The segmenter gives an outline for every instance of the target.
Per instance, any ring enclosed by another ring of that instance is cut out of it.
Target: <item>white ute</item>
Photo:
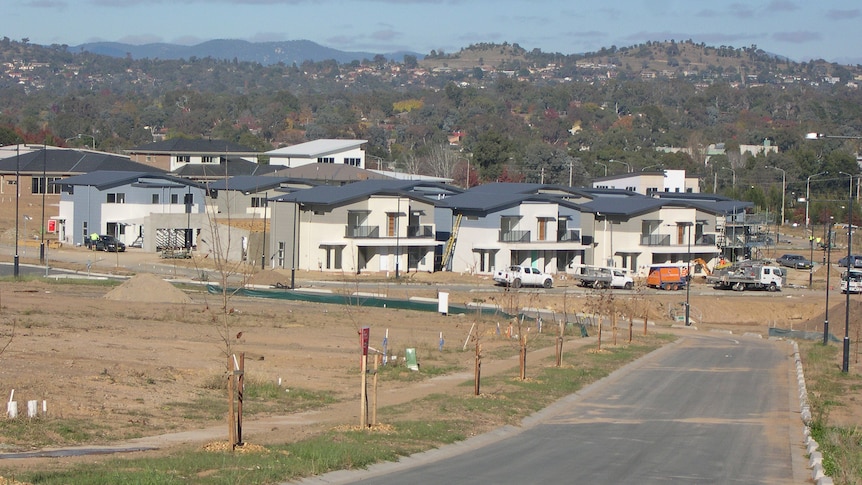
[[[539,286],[550,289],[553,285],[553,277],[535,268],[515,265],[503,270],[499,270],[495,273],[494,280],[495,282],[505,286],[510,286],[516,288],[523,286]]]

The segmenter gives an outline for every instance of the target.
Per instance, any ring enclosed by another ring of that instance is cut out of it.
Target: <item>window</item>
[[[106,197],[106,202],[110,204],[121,204],[125,203],[125,193],[108,193]]]
[[[159,194],[152,194],[152,204],[158,204],[160,203],[160,199]]]
[[[347,165],[359,167],[361,164],[361,159],[359,158],[344,158],[344,164]]]
[[[180,155],[178,156],[177,157],[177,163],[190,163],[191,159],[192,158],[188,155]]]
[[[266,198],[262,197],[252,197],[251,200],[251,207],[255,208],[259,208],[266,207],[267,203]]]
[[[59,194],[61,187],[59,184],[52,184],[50,183],[58,180],[62,177],[32,177],[31,188],[31,193],[36,194]]]
[[[335,158],[333,157],[318,157],[317,162],[317,163],[321,163],[334,164],[335,162]]]
[[[215,157],[211,156],[202,156],[201,158],[203,163],[207,164],[208,163],[214,163],[215,161]]]
[[[179,194],[170,194],[171,198],[171,204],[178,204],[179,202]]]

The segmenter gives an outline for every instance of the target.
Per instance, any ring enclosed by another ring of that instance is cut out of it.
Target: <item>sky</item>
[[[767,52],[803,62],[816,58],[843,64],[862,64],[862,5],[849,0],[712,0],[708,2],[694,0],[447,0],[15,0],[2,0],[5,9],[2,36],[44,45],[65,44],[70,46],[99,41],[114,41],[136,44],[163,42],[190,45],[213,39],[240,39],[256,42],[294,40],[308,40],[339,50],[387,53],[405,50],[427,55],[432,50],[452,53],[475,43],[516,43],[528,50],[577,54],[612,46],[625,47],[649,41],[690,40],[712,46],[748,47],[754,45]]]

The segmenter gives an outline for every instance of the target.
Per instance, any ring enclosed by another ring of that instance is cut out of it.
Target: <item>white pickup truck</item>
[[[503,270],[495,271],[494,281],[499,284],[516,288],[523,286],[540,286],[546,288],[550,288],[554,285],[552,276],[537,269],[526,266],[521,266],[515,265]]]

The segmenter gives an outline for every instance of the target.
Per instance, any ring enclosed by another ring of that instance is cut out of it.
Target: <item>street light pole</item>
[[[823,346],[828,345],[829,325],[829,302],[830,280],[831,257],[832,233],[834,221],[830,220],[826,241],[827,247],[827,263],[826,286],[826,298],[824,319],[824,323]],[[849,284],[849,263],[848,265],[848,286]],[[849,292],[849,285],[848,287],[848,294]]]
[[[631,173],[632,169],[630,164],[624,161],[619,161],[612,159],[611,159],[607,161],[609,162],[607,163],[617,163],[624,164],[626,167],[626,173]]]
[[[608,167],[606,164],[596,161],[595,163],[604,167],[604,176],[607,177],[608,173]]]
[[[687,223],[688,228],[687,247],[687,262],[686,285],[685,319],[685,326],[690,326],[690,297],[691,275],[691,233],[694,226],[692,223]]]
[[[785,220],[785,204],[786,182],[786,171],[778,167],[772,166],[768,166],[765,168],[771,168],[782,172],[782,194],[781,209],[780,214],[781,220],[778,225],[776,239],[776,243],[780,243],[780,229],[783,224]]]
[[[15,249],[13,269],[13,276],[17,279],[19,276],[19,255],[18,251],[19,245],[19,207],[20,191],[19,187],[20,175],[20,142],[16,146],[16,160],[15,205]]]
[[[843,349],[842,372],[846,374],[849,370],[849,354],[850,350],[849,331],[850,302],[849,273],[851,263],[852,231],[852,220],[853,204],[852,189],[853,175],[843,172],[838,172],[844,175],[849,175],[848,214],[848,241],[847,258],[848,264],[847,268],[848,274],[848,284],[845,302],[845,331],[843,343]]]

